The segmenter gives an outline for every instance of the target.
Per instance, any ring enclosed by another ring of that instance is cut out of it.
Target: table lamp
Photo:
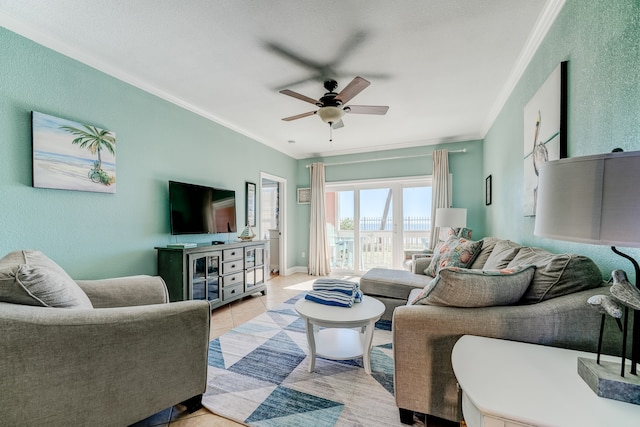
[[[546,162],[540,170],[534,235],[575,242],[610,246],[613,251],[631,262],[634,268],[636,281],[640,279],[640,268],[634,258],[618,250],[616,246],[640,248],[640,152],[622,152],[615,149],[613,153],[564,159]],[[636,371],[636,365],[640,358],[640,315],[637,309],[634,313],[631,362],[631,378],[625,378],[626,327],[630,307],[625,304],[625,334],[623,338],[623,349],[621,375],[615,379],[611,390],[604,392],[600,387],[609,375],[604,367],[597,365],[594,374],[598,378],[586,378],[587,374],[579,371],[584,379],[598,395],[628,402],[626,395],[635,393],[637,398],[640,384]]]
[[[446,240],[446,238],[442,238],[440,234],[440,229],[445,227],[452,228],[462,228],[466,227],[467,209],[463,208],[436,208],[436,215],[434,223],[434,227],[438,229],[438,240]]]
[[[434,226],[439,228],[444,227],[459,228],[466,227],[467,209],[463,208],[437,208]]]

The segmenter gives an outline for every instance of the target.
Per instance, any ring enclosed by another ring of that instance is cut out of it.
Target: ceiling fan
[[[288,89],[281,90],[280,93],[290,96],[315,105],[320,109],[284,118],[281,120],[290,121],[306,117],[317,114],[324,122],[329,124],[330,129],[337,129],[344,126],[342,119],[345,113],[358,114],[384,115],[388,110],[389,106],[353,105],[345,105],[363,90],[370,85],[370,82],[361,77],[357,76],[339,93],[334,92],[339,84],[334,80],[326,80],[323,87],[328,91],[318,100],[311,98]]]
[[[363,30],[359,30],[354,32],[343,44],[333,59],[327,62],[323,62],[311,58],[303,54],[295,52],[293,49],[273,41],[269,41],[265,43],[265,47],[269,50],[292,62],[297,65],[312,71],[312,74],[306,78],[284,85],[280,85],[277,89],[283,89],[287,87],[294,86],[313,80],[323,82],[327,80],[350,75],[359,74],[353,72],[341,71],[340,66],[359,46],[363,44],[368,37],[368,33]],[[367,75],[379,79],[385,79],[389,78],[388,74],[367,72]]]

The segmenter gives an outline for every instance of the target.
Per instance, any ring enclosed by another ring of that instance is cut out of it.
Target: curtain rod
[[[432,152],[428,154],[426,154],[407,156],[403,156],[380,158],[375,159],[359,160],[351,161],[335,163],[329,163],[325,164],[325,168],[327,166],[344,165],[361,163],[392,160],[411,158],[420,157],[428,157],[432,156]],[[464,149],[456,150],[449,151],[448,153],[466,153],[468,149]],[[310,164],[306,164],[306,168],[310,168]]]

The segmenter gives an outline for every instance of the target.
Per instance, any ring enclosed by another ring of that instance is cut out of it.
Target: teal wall
[[[133,274],[156,274],[155,247],[176,240],[169,235],[167,181],[171,179],[235,189],[238,197],[238,223],[244,223],[244,181],[258,182],[261,170],[289,180],[287,199],[289,222],[287,268],[307,265],[300,252],[308,252],[308,205],[296,204],[296,188],[309,186],[308,163],[320,160],[330,163],[365,159],[426,154],[443,147],[453,150],[467,148],[468,153],[450,155],[450,165],[454,178],[454,206],[469,208],[469,224],[474,230],[474,237],[492,235],[563,252],[579,252],[593,257],[606,276],[614,268],[623,268],[630,272],[630,266],[605,248],[543,239],[533,236],[533,218],[522,217],[523,107],[560,61],[569,61],[568,153],[570,157],[607,152],[618,145],[627,151],[640,150],[640,3],[636,0],[599,1],[568,0],[484,140],[298,161],[206,119],[0,28],[0,255],[19,248],[40,248],[78,279]],[[107,194],[31,188],[31,110],[93,124],[117,133],[117,194]],[[431,174],[431,160],[428,156],[327,168],[327,181],[336,181],[423,175]],[[484,206],[484,177],[493,175],[493,205]],[[191,237],[179,240],[206,241],[219,236]],[[629,250],[638,259],[640,250]]]
[[[631,273],[633,268],[629,262],[613,254],[608,247],[571,243],[539,238],[533,235],[534,218],[522,216],[523,184],[523,110],[525,105],[548,76],[561,61],[568,61],[568,156],[572,157],[609,152],[617,146],[629,151],[640,151],[640,2],[636,0],[614,0],[598,1],[568,0],[484,140],[484,175],[493,174],[494,203],[486,209],[486,230],[488,234],[550,249],[559,252],[578,252],[592,257],[601,268],[603,275],[608,277],[612,269],[621,268]],[[628,251],[638,260],[640,251],[632,249]]]
[[[332,182],[373,179],[432,175],[432,157],[423,156],[436,150],[445,148],[450,151],[466,149],[466,153],[450,153],[449,158],[450,172],[453,176],[453,207],[468,208],[468,225],[473,231],[473,238],[480,238],[485,236],[484,223],[484,179],[482,175],[483,141],[467,141],[463,142],[383,151],[361,154],[334,156],[301,160],[298,163],[298,188],[309,187],[311,178],[307,164],[321,161],[327,164],[399,157],[408,157],[402,159],[373,161],[345,165],[327,166],[325,170],[326,182]],[[309,205],[299,205],[297,213],[299,244],[296,262],[300,265],[306,265],[306,260],[300,256],[300,251],[309,252]]]
[[[215,123],[8,31],[0,27],[0,256],[15,249],[39,249],[59,263],[75,278],[111,277],[132,274],[156,274],[156,257],[154,247],[176,241],[169,233],[168,179],[232,189],[236,191],[239,225],[244,224],[244,203],[245,181],[258,183],[260,171],[286,178],[290,184],[288,211],[293,212],[295,202],[296,160]],[[32,163],[30,114],[33,110],[115,131],[117,138],[117,194],[109,194],[35,188],[31,186]],[[225,235],[181,236],[180,241],[206,241],[229,238]],[[292,235],[287,244],[297,246]]]

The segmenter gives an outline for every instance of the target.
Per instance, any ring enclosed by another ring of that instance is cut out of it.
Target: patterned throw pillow
[[[473,261],[481,249],[482,245],[482,241],[472,241],[462,238],[453,237],[447,241],[438,245],[434,251],[430,264],[425,270],[424,273],[429,276],[435,277],[440,269],[446,267],[454,267],[467,268]]]
[[[440,229],[439,240],[443,241],[447,241],[449,239],[453,237],[460,237],[469,240],[472,238],[472,229],[466,228],[458,228],[444,227]]]
[[[512,269],[492,270],[474,270],[449,267],[441,269],[436,277],[413,299],[409,304],[434,305],[439,306],[462,307],[468,308],[507,305],[518,303],[529,286],[535,273],[535,266],[529,265]]]

